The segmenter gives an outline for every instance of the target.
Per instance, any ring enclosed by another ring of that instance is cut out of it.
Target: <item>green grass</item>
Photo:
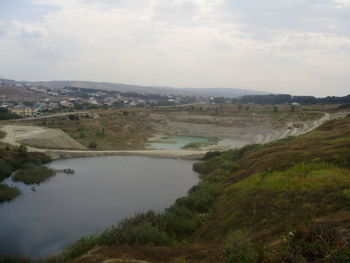
[[[260,189],[266,189],[278,191],[291,191],[308,192],[317,191],[323,188],[328,189],[332,189],[348,187],[350,190],[350,169],[340,168],[335,165],[324,162],[315,162],[307,163],[299,163],[285,171],[281,172],[263,173],[256,173],[232,186],[227,189],[229,191],[238,191],[242,193]]]
[[[15,198],[21,194],[20,190],[14,187],[11,187],[4,184],[0,184],[0,202],[7,201],[9,201]]]
[[[21,169],[15,173],[12,177],[13,181],[18,181],[22,182],[26,184],[39,184],[47,180],[55,175],[55,173],[53,169],[43,166],[39,166],[32,163],[28,163],[28,164],[23,165],[22,169]]]

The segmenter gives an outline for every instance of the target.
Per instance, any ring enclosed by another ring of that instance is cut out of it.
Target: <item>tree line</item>
[[[350,103],[350,95],[344,96],[342,97],[330,96],[322,98],[317,98],[313,96],[294,96],[286,94],[271,94],[269,95],[245,95],[239,98],[231,100],[234,103],[240,103],[244,104],[248,103],[263,104],[288,104],[292,103],[307,104],[343,104]],[[219,102],[218,98],[216,101]]]

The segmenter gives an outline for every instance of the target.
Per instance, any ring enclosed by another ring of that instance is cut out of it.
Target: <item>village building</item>
[[[15,113],[23,117],[31,117],[35,115],[37,111],[34,109],[28,106],[22,105],[18,105],[11,109],[11,112]]]

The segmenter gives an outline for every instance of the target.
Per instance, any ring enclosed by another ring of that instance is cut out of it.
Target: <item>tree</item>
[[[17,151],[21,154],[26,154],[28,151],[27,146],[23,144],[22,144],[18,147]]]

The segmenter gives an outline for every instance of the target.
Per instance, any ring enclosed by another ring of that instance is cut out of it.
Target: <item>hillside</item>
[[[208,153],[204,161],[195,164],[194,169],[201,173],[202,182],[190,190],[188,196],[178,199],[174,205],[161,214],[150,212],[129,219],[97,236],[82,239],[65,252],[66,259],[78,258],[72,262],[103,262],[108,259],[125,258],[130,258],[152,262],[314,262],[349,262],[350,254],[350,118],[330,121],[312,132],[296,138],[290,138],[264,146],[258,145],[248,146],[240,150],[232,150],[222,153],[214,152]],[[87,255],[78,257],[90,250]]]
[[[145,86],[125,84],[115,83],[102,82],[82,81],[39,81],[37,82],[27,82],[36,85],[41,85],[46,87],[55,89],[62,88],[66,86],[71,86],[75,87],[95,89],[110,90],[125,92],[143,93],[150,94],[164,94],[181,95],[204,96],[216,96],[233,97],[237,97],[245,95],[259,95],[268,94],[270,93],[258,91],[234,88],[181,88],[163,87]]]
[[[40,94],[38,96],[38,94],[23,88],[19,87],[15,87],[11,86],[12,87],[1,85],[0,83],[0,96],[6,96],[6,100],[9,101],[17,101],[22,100],[24,99],[29,101],[32,100],[44,99],[49,96],[44,96]]]

